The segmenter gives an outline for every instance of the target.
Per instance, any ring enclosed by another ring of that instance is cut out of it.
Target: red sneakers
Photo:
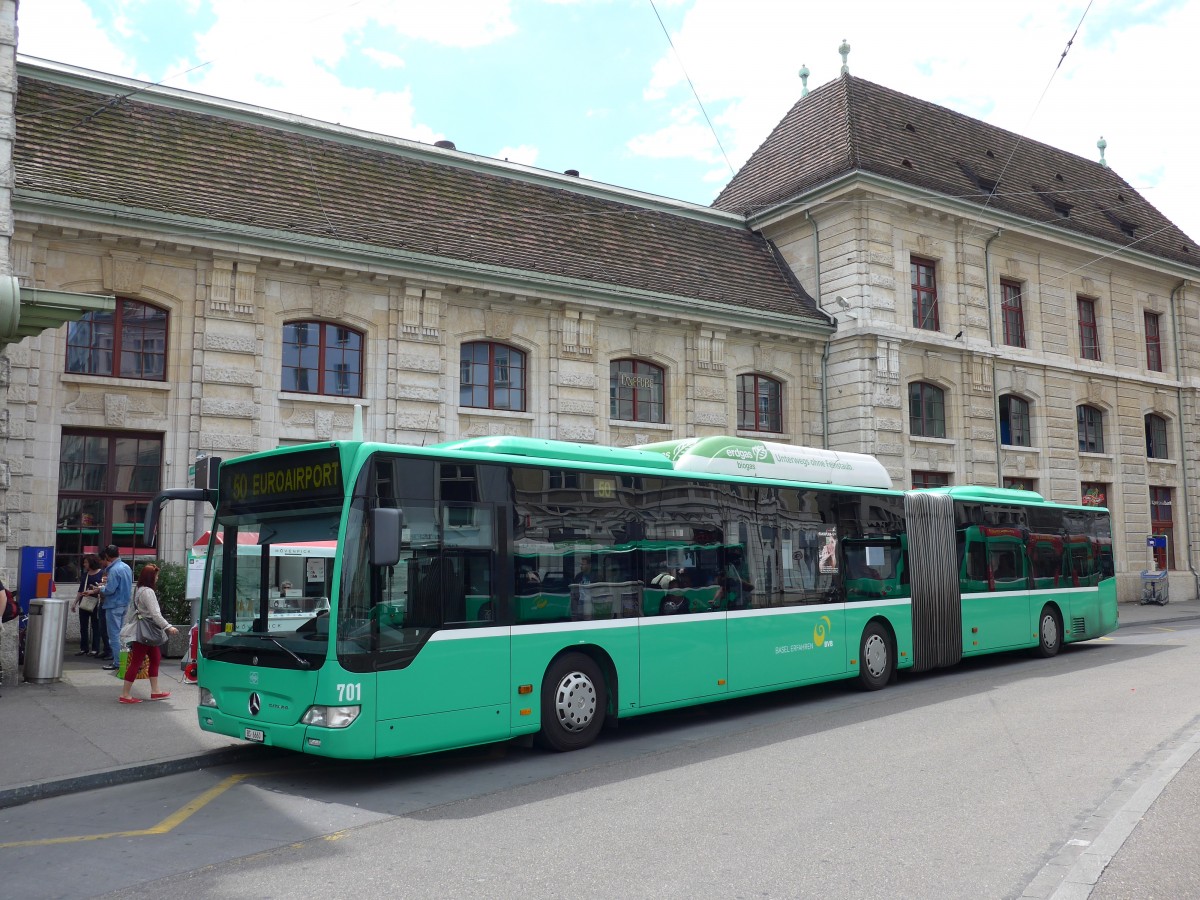
[[[132,697],[128,697],[121,695],[123,696],[119,696],[119,702],[125,704],[131,704],[144,702],[139,698]]]
[[[171,696],[171,692],[161,692],[159,693],[151,693],[150,699],[154,701],[167,699]]]

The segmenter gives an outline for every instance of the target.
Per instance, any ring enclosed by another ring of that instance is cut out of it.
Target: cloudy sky
[[[985,4],[972,0],[813,3],[794,0],[297,0],[26,0],[20,5],[19,52],[425,142],[449,138],[462,150],[558,171],[571,168],[602,182],[707,205],[799,96],[801,64],[811,70],[810,89],[838,76],[840,42],[849,40],[851,73],[1089,158],[1098,159],[1097,139],[1106,138],[1108,164],[1195,240],[1200,240],[1200,133],[1194,73],[1200,2],[1181,0],[1016,0]]]

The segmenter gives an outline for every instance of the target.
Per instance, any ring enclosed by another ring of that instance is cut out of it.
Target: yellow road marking
[[[195,813],[232,787],[249,778],[270,773],[244,773],[232,775],[192,800],[157,824],[146,829],[112,832],[98,834],[39,839],[0,843],[0,849],[42,846],[93,841],[122,837],[134,837],[166,834],[178,826]]]

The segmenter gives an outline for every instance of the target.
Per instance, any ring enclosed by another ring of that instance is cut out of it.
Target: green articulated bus
[[[200,623],[198,723],[205,731],[340,759],[400,756],[532,736],[556,751],[585,747],[609,720],[837,679],[855,679],[867,690],[883,688],[901,668],[919,671],[956,664],[965,656],[1025,648],[1049,658],[1065,643],[1097,638],[1118,627],[1108,511],[1055,504],[1027,491],[966,487],[899,492],[873,457],[727,437],[710,437],[619,448],[496,436],[415,448],[351,440],[284,448],[225,461],[214,487],[164,491],[150,507],[145,532],[153,536],[160,505],[168,499],[207,499],[215,504],[213,527],[196,551],[206,556]]]

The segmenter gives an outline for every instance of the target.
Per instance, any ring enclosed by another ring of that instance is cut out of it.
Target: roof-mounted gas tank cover
[[[891,477],[879,461],[869,455],[774,443],[727,436],[714,436],[641,445],[631,449],[659,453],[670,459],[676,471],[683,471],[865,488],[892,489]]]

